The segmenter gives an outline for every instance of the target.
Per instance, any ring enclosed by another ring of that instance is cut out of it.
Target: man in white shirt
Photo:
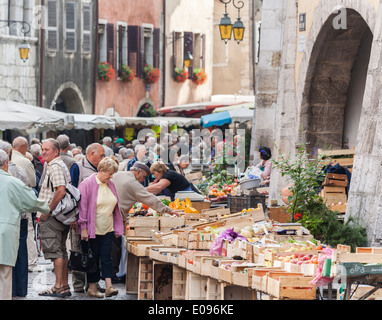
[[[19,166],[25,170],[28,176],[29,185],[27,186],[32,187],[32,188],[36,186],[36,174],[35,169],[32,162],[28,159],[25,156],[28,149],[28,143],[27,139],[21,136],[19,136],[13,140],[12,147],[13,148],[12,153],[12,157],[11,161],[17,166]]]

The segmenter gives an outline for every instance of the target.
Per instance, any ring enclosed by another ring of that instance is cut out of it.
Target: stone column
[[[367,229],[368,238],[370,246],[377,246],[382,244],[382,138],[382,106],[379,101],[382,101],[382,86],[381,81],[382,59],[381,51],[382,45],[382,0],[379,0],[379,10],[374,31],[372,30],[374,35],[367,79],[364,97],[363,107],[361,116],[355,156],[346,215],[346,219],[353,217]]]

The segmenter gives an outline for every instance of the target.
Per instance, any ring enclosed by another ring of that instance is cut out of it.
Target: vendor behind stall
[[[113,179],[120,202],[119,205],[123,212],[123,215],[125,219],[130,210],[136,202],[140,202],[155,210],[159,213],[164,214],[162,213],[177,214],[172,209],[165,205],[153,194],[148,191],[142,184],[145,179],[150,173],[150,169],[144,163],[137,161],[133,165],[129,171],[119,171],[113,175]]]
[[[263,181],[261,182],[261,186],[269,186],[272,165],[271,158],[271,152],[270,148],[261,146],[259,146],[259,155],[261,160],[255,167],[260,169],[262,171],[261,177]]]
[[[174,201],[176,192],[185,191],[194,191],[190,183],[184,176],[180,174],[175,171],[171,170],[162,162],[159,161],[151,165],[150,170],[153,175],[154,175],[155,179],[154,183],[147,187],[146,190],[156,195],[167,189],[168,193]]]

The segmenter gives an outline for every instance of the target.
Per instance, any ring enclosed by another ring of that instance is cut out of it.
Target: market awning
[[[12,130],[24,131],[29,134],[32,133],[54,130],[59,130],[70,129],[74,127],[74,118],[72,115],[57,111],[39,107],[13,101],[1,100],[0,103],[0,130]]]
[[[216,109],[212,111],[212,113],[216,113],[220,112],[227,111],[244,108],[251,109],[253,110],[254,108],[254,102],[249,102],[245,103],[236,105],[227,106],[227,107],[216,108]]]
[[[179,127],[200,126],[200,118],[175,117],[121,117],[118,119],[122,120],[123,119],[126,123],[126,125],[132,125],[153,126],[169,126],[178,125]]]
[[[232,110],[214,113],[208,115],[202,116],[200,121],[200,125],[206,128],[213,126],[221,126],[225,124],[238,123],[243,123],[247,122],[252,121],[253,117],[253,110],[248,108],[238,108]]]
[[[208,102],[203,102],[187,104],[183,105],[173,106],[164,107],[157,110],[161,114],[172,113],[176,113],[188,111],[204,111],[208,110],[212,111],[218,108],[230,106],[244,104],[248,102],[237,101],[233,102],[234,101],[210,101]]]
[[[115,129],[116,123],[114,120],[109,117],[101,115],[85,114],[71,114],[74,118],[74,129],[92,130],[93,129]]]

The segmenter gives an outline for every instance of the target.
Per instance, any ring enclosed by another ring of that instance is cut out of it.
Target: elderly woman
[[[176,162],[172,163],[170,163],[167,165],[169,169],[175,171],[184,176],[185,176],[184,170],[189,167],[190,163],[189,156],[187,155],[181,155]]]
[[[162,191],[166,189],[168,190],[173,201],[176,193],[180,191],[193,191],[192,187],[188,180],[184,176],[180,174],[175,171],[171,170],[162,162],[159,161],[151,165],[150,170],[153,175],[154,175],[155,179],[154,183],[146,188],[146,190],[156,195]]]
[[[112,249],[113,234],[117,237],[123,235],[123,221],[119,206],[119,200],[114,183],[111,179],[114,173],[118,172],[118,165],[110,156],[100,161],[98,165],[98,173],[93,174],[82,182],[79,186],[81,194],[81,199],[79,202],[79,208],[78,231],[81,235],[81,244],[83,252],[87,252],[88,245],[89,246],[96,261],[101,261],[101,266],[102,274],[106,284],[106,290],[105,295],[108,297],[118,294],[118,290],[113,288],[111,280],[113,276],[111,255]],[[96,285],[100,278],[100,274],[99,263],[97,263],[97,270],[93,273],[87,273],[87,279],[89,283],[89,287],[87,295],[92,297],[103,298],[103,296],[97,288]]]

